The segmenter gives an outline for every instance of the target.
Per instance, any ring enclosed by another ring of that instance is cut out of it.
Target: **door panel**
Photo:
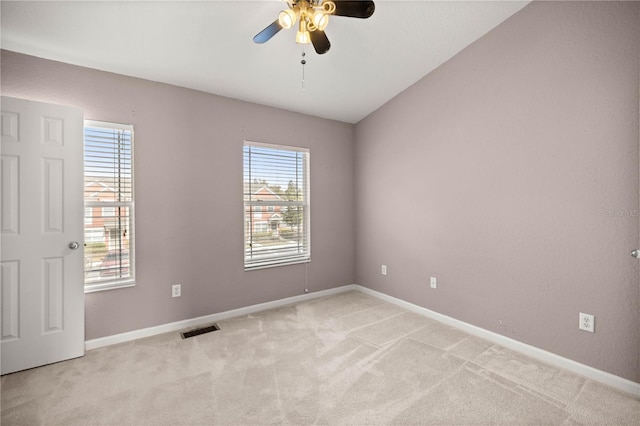
[[[1,369],[4,374],[84,355],[83,217],[83,115],[79,109],[12,98],[2,97],[2,117],[1,204],[1,292]],[[80,245],[75,251],[68,247],[71,241],[77,241]]]
[[[2,333],[1,340],[4,341],[14,340],[19,338],[18,326],[19,324],[19,296],[18,292],[19,284],[19,261],[2,261],[0,267],[1,267],[2,293]]]

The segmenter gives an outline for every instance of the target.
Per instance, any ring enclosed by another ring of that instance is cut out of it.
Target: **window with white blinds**
[[[246,270],[277,266],[310,261],[309,154],[308,149],[289,147],[251,142],[245,142],[244,147],[244,265]]]
[[[84,129],[84,191],[85,213],[85,266],[84,270],[85,288],[87,292],[132,285],[135,283],[134,244],[133,137],[133,126],[103,122],[85,120]]]

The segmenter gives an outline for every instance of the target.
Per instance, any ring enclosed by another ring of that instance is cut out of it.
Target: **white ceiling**
[[[305,47],[306,57],[304,91],[302,85],[301,46],[296,44],[294,30],[283,30],[266,44],[253,44],[252,37],[273,21],[286,5],[276,0],[246,1],[43,1],[3,1],[1,5],[1,47],[5,49],[64,62],[171,84],[256,103],[346,122],[356,123],[525,6],[529,1],[419,1],[377,0],[375,14],[366,20],[333,16],[326,31],[331,43],[330,52],[318,56],[310,45]]]

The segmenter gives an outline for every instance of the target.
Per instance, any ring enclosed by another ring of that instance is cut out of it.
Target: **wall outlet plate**
[[[430,277],[430,287],[434,289],[438,288],[437,287],[437,281],[436,277]]]
[[[579,329],[593,333],[595,330],[595,319],[594,315],[583,313],[581,312],[579,315]]]
[[[181,295],[181,284],[174,284],[176,285],[172,285],[172,296],[173,298],[182,296]]]
[[[385,265],[381,265],[381,274],[383,275],[387,275],[387,266]]]

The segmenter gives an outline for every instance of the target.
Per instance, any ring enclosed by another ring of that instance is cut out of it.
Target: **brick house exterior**
[[[271,232],[273,237],[279,237],[281,223],[283,218],[282,213],[282,207],[277,205],[270,205],[269,202],[276,202],[283,201],[282,197],[274,192],[266,185],[258,185],[258,190],[253,190],[247,183],[245,186],[245,194],[251,194],[251,198],[256,201],[264,202],[264,205],[258,206],[253,206],[253,210],[249,205],[245,205],[245,222],[246,232],[261,233]]]

